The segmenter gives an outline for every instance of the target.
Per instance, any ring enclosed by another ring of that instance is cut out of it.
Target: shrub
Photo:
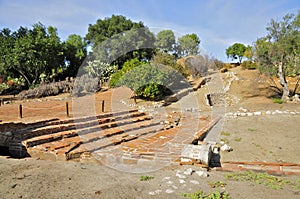
[[[251,60],[246,60],[248,61],[243,61],[241,65],[242,68],[245,69],[250,69],[248,70],[253,69],[257,69],[257,65],[256,62],[252,62]]]
[[[184,77],[173,68],[165,65],[157,64],[156,65],[138,61],[137,59],[126,61],[122,69],[112,75],[110,82],[110,86],[115,87],[124,85],[128,87],[134,91],[137,96],[144,99],[155,100],[159,100],[168,95],[172,94],[171,87],[176,84],[177,87],[181,86],[181,81]]]
[[[272,98],[273,102],[275,103],[282,104],[283,102],[284,101],[280,98]]]

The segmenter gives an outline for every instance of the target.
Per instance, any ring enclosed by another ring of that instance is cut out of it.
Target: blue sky
[[[201,40],[201,48],[208,53],[226,62],[230,61],[225,54],[225,49],[229,46],[236,42],[243,43],[247,45],[266,34],[266,26],[272,18],[276,20],[281,20],[284,15],[288,13],[297,13],[300,8],[300,0],[179,0],[181,1],[171,0],[0,0],[0,29],[9,28],[12,30],[16,30],[21,26],[31,27],[35,23],[40,22],[47,26],[51,25],[57,28],[60,37],[63,41],[71,34],[75,33],[84,36],[87,32],[89,24],[95,24],[97,19],[109,17],[113,14],[118,14],[123,15],[134,21],[141,21],[152,30],[156,32],[163,29],[170,29],[180,36],[189,33],[196,33]]]

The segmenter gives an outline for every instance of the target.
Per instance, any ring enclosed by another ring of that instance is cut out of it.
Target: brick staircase
[[[53,121],[48,122],[42,125],[24,129],[18,133],[19,137],[15,142],[17,143],[21,141],[22,145],[26,148],[27,153],[32,157],[41,159],[60,160],[67,160],[80,158],[81,155],[85,153],[91,153],[103,150],[106,151],[123,143],[131,141],[160,131],[164,128],[159,122],[152,120],[153,119],[146,114],[135,110],[103,114],[92,117],[86,117],[74,119]]]

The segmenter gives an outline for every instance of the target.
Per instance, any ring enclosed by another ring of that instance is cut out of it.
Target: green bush
[[[128,87],[134,91],[137,96],[144,99],[153,100],[159,100],[168,95],[172,94],[171,88],[172,84],[177,83],[180,87],[180,82],[184,77],[174,69],[168,66],[158,64],[152,65],[148,63],[138,61],[137,59],[126,61],[123,68],[112,75],[110,81],[110,86],[115,87],[124,85]]]
[[[251,60],[246,60],[248,61],[243,61],[241,65],[242,68],[245,69],[257,69],[257,65],[256,62],[252,62]]]
[[[284,101],[280,98],[272,98],[273,102],[275,103],[282,104],[283,102]]]

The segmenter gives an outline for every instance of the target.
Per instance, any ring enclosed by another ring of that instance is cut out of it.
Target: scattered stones
[[[239,111],[235,112],[229,112],[225,114],[225,117],[230,118],[236,118],[240,116],[243,117],[261,116],[270,115],[284,115],[282,114],[289,115],[294,115],[299,114],[299,112],[287,110],[283,111],[284,110],[278,110],[270,111],[272,110],[264,111],[257,111],[251,112],[246,109],[242,108],[240,108]],[[240,112],[241,111],[243,112]]]

